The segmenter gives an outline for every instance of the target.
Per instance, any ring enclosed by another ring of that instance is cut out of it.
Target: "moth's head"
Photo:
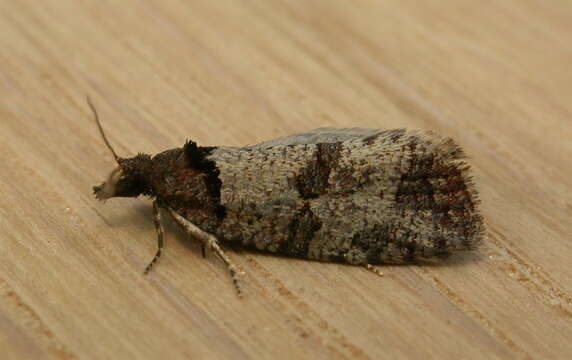
[[[151,157],[147,154],[140,154],[131,158],[117,158],[118,167],[112,171],[108,177],[107,181],[92,188],[97,199],[104,200],[114,197],[136,197],[142,194],[151,195],[151,189],[149,183],[149,177],[152,166],[152,162]]]
[[[120,158],[116,153],[110,144],[101,126],[97,112],[88,96],[87,101],[94,115],[97,124],[104,141],[116,160],[118,167],[113,170],[108,177],[107,181],[92,188],[97,199],[104,200],[114,197],[136,197],[142,194],[151,195],[151,191],[149,178],[152,167],[152,160],[150,155],[146,154],[140,154],[131,158]]]

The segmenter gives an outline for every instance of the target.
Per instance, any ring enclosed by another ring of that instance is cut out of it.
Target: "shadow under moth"
[[[409,263],[419,259],[442,259],[453,253],[474,248],[482,241],[484,226],[478,207],[478,199],[463,152],[453,140],[429,131],[400,129],[392,130],[322,128],[245,147],[204,147],[188,140],[183,147],[165,151],[154,156],[142,154],[129,158],[118,157],[103,132],[96,110],[88,99],[104,141],[113,154],[118,165],[105,182],[93,188],[97,199],[104,200],[114,197],[134,197],[145,195],[153,199],[154,220],[158,236],[158,251],[144,272],[149,271],[161,254],[163,235],[160,209],[164,210],[192,237],[200,241],[203,247],[212,251],[226,264],[238,293],[237,268],[221,248],[220,243],[226,242],[293,257],[359,265],[381,274],[373,265],[388,263]]]

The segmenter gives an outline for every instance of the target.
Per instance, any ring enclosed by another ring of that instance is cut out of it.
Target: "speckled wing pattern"
[[[337,129],[323,128],[243,148],[221,147],[215,148],[208,157],[218,167],[221,183],[220,202],[227,213],[214,233],[222,241],[236,242],[262,250],[297,257],[355,264],[405,263],[419,258],[443,257],[460,250],[472,249],[481,241],[484,225],[478,210],[477,194],[468,172],[469,167],[460,148],[450,139],[431,132],[401,129],[384,131],[368,129]]]
[[[340,142],[359,139],[365,137],[374,135],[380,132],[382,130],[375,129],[353,128],[331,128],[325,127],[323,128],[319,128],[306,132],[278,138],[274,139],[251,146],[254,149],[263,149],[276,146],[295,145],[308,144],[329,143]]]

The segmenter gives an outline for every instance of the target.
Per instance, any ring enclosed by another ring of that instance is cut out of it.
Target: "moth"
[[[128,158],[118,157],[106,137],[93,104],[88,100],[102,136],[118,164],[105,182],[93,188],[96,198],[102,201],[114,197],[134,197],[145,195],[153,200],[154,221],[158,236],[158,250],[145,270],[146,274],[160,256],[163,245],[163,229],[161,223],[161,209],[171,216],[190,236],[199,240],[204,248],[212,250],[227,266],[234,284],[238,291],[237,268],[220,246],[222,241],[286,256],[359,265],[375,271],[374,265],[389,263],[409,263],[421,259],[442,259],[456,252],[473,249],[481,242],[484,229],[477,193],[463,151],[453,140],[430,131],[399,129],[391,130],[322,128],[245,147],[225,147],[199,146],[193,141],[187,141],[183,146],[154,155],[141,154]]]

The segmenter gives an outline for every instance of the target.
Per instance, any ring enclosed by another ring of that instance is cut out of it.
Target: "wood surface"
[[[566,0],[438,0],[186,1],[182,0],[62,1],[2,0],[0,8],[0,359],[17,359],[568,359],[572,355],[572,3]],[[357,267],[289,259],[234,249],[226,250],[247,275],[241,279],[245,298],[238,300],[224,266],[211,254],[203,260],[199,245],[185,237],[172,221],[166,221],[166,249],[150,275],[141,274],[157,248],[150,201],[143,199],[112,199],[104,204],[95,200],[90,187],[103,181],[115,164],[98,133],[84,97],[89,93],[119,154],[154,153],[182,145],[187,138],[205,145],[246,145],[322,126],[432,129],[456,139],[465,149],[473,166],[488,230],[483,247],[477,252],[456,256],[444,265],[384,266],[385,279]]]

